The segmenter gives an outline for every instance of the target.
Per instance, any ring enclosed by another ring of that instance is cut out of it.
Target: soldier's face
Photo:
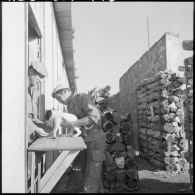
[[[40,79],[40,77],[35,71],[31,70],[29,72],[29,85],[31,86],[35,86],[38,82]]]
[[[58,92],[55,96],[56,99],[61,103],[67,105],[71,94],[71,92],[62,90]]]

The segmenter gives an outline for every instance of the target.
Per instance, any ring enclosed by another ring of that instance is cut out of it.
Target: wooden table
[[[28,152],[32,152],[32,157],[31,178],[31,193],[35,193],[35,189],[36,181],[37,181],[38,184],[38,188],[36,191],[39,193],[49,193],[53,188],[64,173],[73,161],[80,151],[87,148],[87,147],[82,138],[80,137],[74,137],[76,138],[70,137],[61,136],[54,139],[47,137],[37,139],[36,141],[32,143],[28,149]],[[61,153],[51,166],[41,178],[41,165],[39,162],[38,167],[38,175],[37,180],[35,179],[35,159],[37,154],[41,152],[45,152],[46,151],[62,151]]]

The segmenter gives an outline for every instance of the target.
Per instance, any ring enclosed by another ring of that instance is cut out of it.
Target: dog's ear
[[[45,120],[47,121],[48,119],[49,121],[52,116],[52,110],[47,110],[45,116]]]

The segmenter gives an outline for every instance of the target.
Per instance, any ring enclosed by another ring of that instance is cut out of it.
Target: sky
[[[120,91],[119,90],[119,80],[122,75],[149,49],[148,44],[147,19],[148,17],[149,37],[149,43],[151,47],[156,42],[167,32],[178,34],[181,40],[193,40],[193,2],[72,2],[72,25],[75,30],[73,42],[73,46],[75,51],[74,58],[76,71],[78,92],[87,92],[95,87],[103,88],[107,85],[111,85],[111,96]]]

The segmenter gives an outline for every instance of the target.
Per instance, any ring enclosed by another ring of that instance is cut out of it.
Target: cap
[[[55,94],[59,91],[63,89],[67,90],[71,90],[64,84],[60,84],[58,85],[57,85],[55,89],[54,89],[52,93],[52,97],[54,98]]]
[[[31,62],[31,64],[29,68],[31,67],[32,68],[37,72],[39,73],[41,78],[47,77],[48,75],[47,70],[44,64],[38,61],[35,61]]]

